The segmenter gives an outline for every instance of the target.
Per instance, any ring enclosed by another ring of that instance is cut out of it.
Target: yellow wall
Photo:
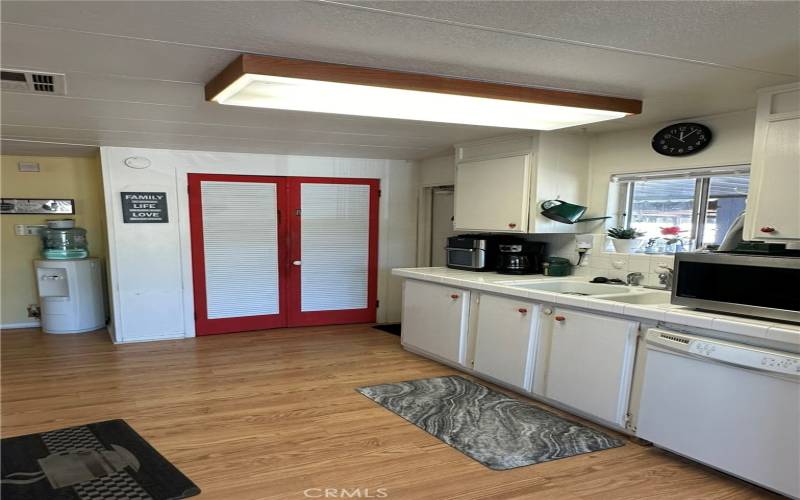
[[[3,155],[0,171],[0,194],[5,198],[62,198],[75,200],[75,216],[15,215],[0,215],[0,324],[5,325],[35,321],[27,317],[26,306],[38,303],[32,261],[39,257],[41,246],[39,238],[32,236],[15,236],[15,224],[44,224],[47,218],[74,218],[77,226],[87,230],[90,255],[102,258],[105,266],[106,258],[106,231],[102,182],[99,157],[85,158],[50,157],[24,157]],[[18,172],[17,163],[23,161],[39,162],[41,171],[37,173]]]

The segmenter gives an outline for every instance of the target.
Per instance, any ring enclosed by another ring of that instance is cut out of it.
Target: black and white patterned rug
[[[113,420],[41,433],[2,439],[0,446],[2,465],[0,476],[3,498],[22,500],[162,500],[180,499],[199,494],[201,490],[152,447],[123,420]]]
[[[448,376],[356,388],[357,391],[491,469],[503,470],[550,461],[586,453],[622,446],[623,442],[596,430],[562,418],[528,403],[522,402],[458,376]]]

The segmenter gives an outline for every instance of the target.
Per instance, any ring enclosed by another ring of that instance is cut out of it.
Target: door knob
[[[566,319],[564,316],[562,316],[558,315],[554,317],[555,321],[562,322]]]
[[[513,229],[514,228],[517,226],[515,223],[510,223],[509,222],[508,227]]]
[[[301,260],[296,260],[291,263],[296,266],[301,266],[302,263]]]
[[[457,294],[451,294],[450,297],[454,300],[459,298],[459,295]]]
[[[765,226],[760,228],[760,231],[764,233],[772,233],[776,231],[777,230],[773,227],[769,226]]]
[[[518,312],[524,315],[525,313],[526,315],[528,311],[527,308],[520,308],[519,307]]]

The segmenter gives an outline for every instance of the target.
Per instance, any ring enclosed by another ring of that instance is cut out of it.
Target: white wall
[[[424,159],[420,163],[420,172],[419,179],[420,186],[440,186],[453,185],[455,177],[455,160],[453,155],[448,155]]]
[[[588,205],[591,213],[602,213],[605,206],[607,215],[614,215],[616,211],[616,204],[607,205],[609,198],[609,181],[612,174],[742,164],[749,164],[752,156],[753,138],[755,123],[755,109],[700,118],[689,118],[681,121],[702,123],[711,129],[713,136],[711,144],[704,150],[694,155],[683,157],[669,157],[658,154],[651,147],[652,136],[660,129],[679,120],[645,127],[595,135],[590,142],[590,159]],[[603,232],[601,225],[598,229],[590,228],[594,232]]]
[[[187,173],[218,173],[262,175],[374,178],[380,179],[382,192],[380,209],[378,297],[382,306],[378,310],[378,321],[400,321],[400,280],[390,275],[391,268],[415,266],[416,249],[416,200],[418,185],[418,166],[407,161],[298,156],[247,154],[129,148],[102,147],[101,156],[109,240],[109,269],[113,307],[112,334],[117,343],[194,336],[194,304],[192,288],[191,255],[188,213]],[[158,191],[167,193],[169,222],[162,224],[123,224],[119,193],[124,191]],[[147,157],[153,164],[141,170],[126,167],[122,161],[131,156]]]

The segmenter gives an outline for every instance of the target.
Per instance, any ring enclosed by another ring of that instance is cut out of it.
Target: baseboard
[[[183,340],[188,337],[181,335],[179,336],[151,337],[123,340],[118,340],[112,336],[111,339],[114,344],[130,344],[148,342],[166,341],[175,340]]]
[[[15,323],[0,324],[0,330],[18,329],[37,328],[41,326],[40,321],[35,321]]]

